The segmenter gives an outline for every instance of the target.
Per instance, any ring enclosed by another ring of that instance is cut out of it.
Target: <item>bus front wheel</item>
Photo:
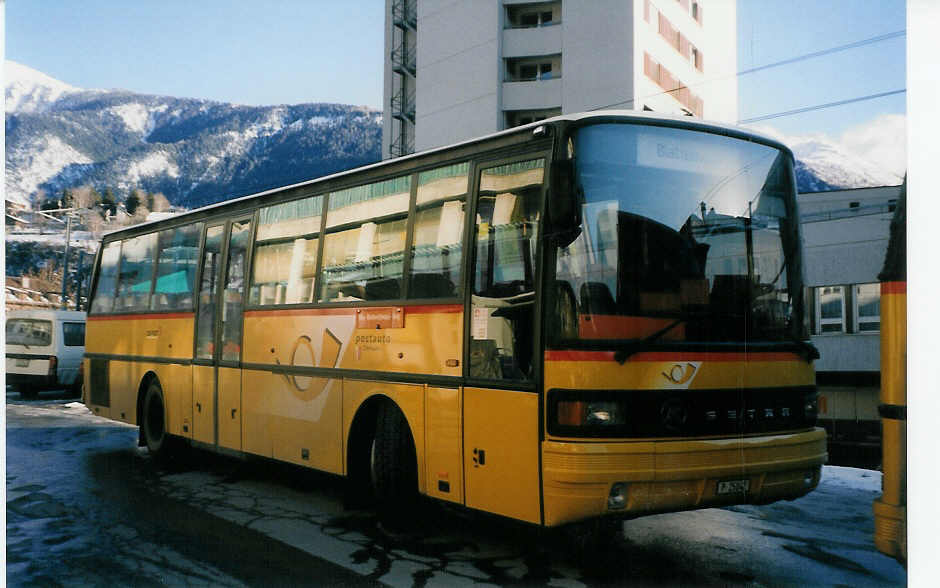
[[[378,409],[375,433],[370,454],[370,473],[372,487],[380,514],[387,522],[402,523],[409,514],[417,499],[417,463],[415,445],[406,418],[399,408],[391,403],[384,403]]]

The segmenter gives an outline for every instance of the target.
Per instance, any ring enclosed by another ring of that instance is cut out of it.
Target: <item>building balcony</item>
[[[556,78],[531,81],[507,81],[502,84],[502,110],[536,110],[558,108],[562,107],[562,79]]]
[[[507,58],[557,54],[562,52],[562,27],[557,25],[532,28],[512,28],[503,30],[502,57]]]

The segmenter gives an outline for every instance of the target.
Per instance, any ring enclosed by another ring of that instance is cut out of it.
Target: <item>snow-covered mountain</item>
[[[120,198],[134,188],[164,193],[173,204],[194,207],[320,176],[379,160],[381,144],[381,113],[367,108],[333,104],[310,104],[251,107],[203,100],[138,94],[121,90],[91,90],[76,88],[23,65],[5,61],[6,148],[6,199],[30,204],[41,194],[53,197],[67,188],[89,185],[100,190],[109,186]],[[780,139],[791,146],[797,158],[796,172],[799,192],[900,184],[901,176],[824,137]]]
[[[53,78],[43,73],[18,63],[7,60],[4,67],[5,91],[5,107],[7,113],[32,113],[44,111],[50,105],[63,97],[85,91]]]
[[[790,144],[797,161],[796,172],[800,193],[822,191],[835,189],[898,185],[902,183],[903,178],[882,165],[850,152],[837,143],[821,138],[813,138]]]
[[[6,139],[6,199],[28,204],[41,195],[54,196],[66,188],[89,185],[100,190],[109,186],[119,197],[136,188],[165,194],[173,204],[194,207],[308,179],[376,161],[381,157],[381,113],[364,107],[333,104],[310,104],[252,107],[194,99],[146,95],[119,90],[86,90],[74,87],[25,66],[9,61],[5,63]]]

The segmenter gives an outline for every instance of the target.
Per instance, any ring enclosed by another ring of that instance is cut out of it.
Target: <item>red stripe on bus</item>
[[[353,315],[361,308],[346,307],[344,308],[319,308],[297,309],[255,309],[245,312],[244,315],[249,317],[254,316],[320,316]],[[457,304],[446,304],[442,305],[402,306],[407,314],[430,314],[459,313],[463,311],[463,305]]]
[[[318,308],[296,309],[256,309],[243,312],[245,317],[290,316],[350,316],[355,315],[357,308],[345,307],[347,308]]]
[[[463,310],[463,305],[457,304],[445,304],[441,305],[431,305],[409,306],[404,307],[406,313],[411,314],[426,314],[449,313],[461,313]]]
[[[881,295],[892,294],[906,294],[906,281],[895,281],[891,282],[881,282]]]
[[[186,313],[158,313],[136,314],[114,315],[97,315],[87,316],[86,320],[91,321],[133,320],[168,319],[194,318],[194,312],[188,312]]]
[[[737,352],[639,352],[629,358],[629,361],[640,362],[685,361],[715,361],[720,362],[739,361],[791,361],[799,359],[795,353],[783,352],[753,352],[749,353]],[[607,351],[567,351],[556,350],[545,352],[545,361],[614,361],[615,352]]]

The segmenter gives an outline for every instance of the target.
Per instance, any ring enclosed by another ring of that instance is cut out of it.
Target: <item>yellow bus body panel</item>
[[[464,500],[462,403],[462,390],[458,388],[447,388],[427,387],[425,413],[426,436],[425,465],[427,484],[427,495],[439,499],[462,504]]]
[[[817,428],[807,432],[712,440],[624,442],[620,441],[582,442],[546,441],[542,449],[546,525],[552,526],[604,515],[629,516],[694,508],[703,508],[743,502],[741,495],[720,496],[716,493],[718,482],[725,480],[748,480],[747,502],[764,502],[782,498],[793,498],[806,493],[818,484],[820,467],[827,457],[825,430]],[[614,483],[626,483],[626,503],[624,509],[610,510],[606,501]]]
[[[906,419],[881,417],[883,470],[882,494],[873,504],[875,526],[874,541],[876,548],[883,553],[903,560],[907,559],[907,531],[906,460],[907,450]],[[885,405],[906,408],[906,369],[907,359],[906,352],[907,328],[906,282],[882,282],[880,303],[881,383],[880,402]]]
[[[466,474],[466,506],[533,523],[540,523],[538,411],[538,395],[533,393],[479,388],[464,388],[464,467]]]

